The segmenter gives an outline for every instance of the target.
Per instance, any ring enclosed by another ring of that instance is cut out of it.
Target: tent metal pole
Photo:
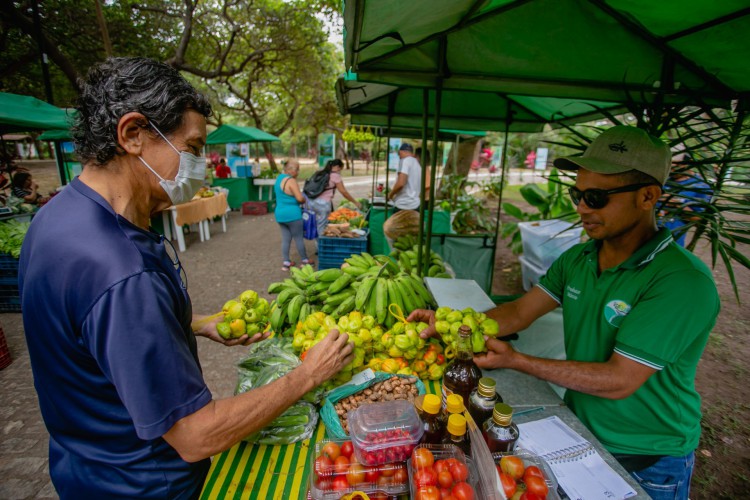
[[[437,88],[435,92],[435,111],[433,133],[431,172],[430,193],[428,204],[427,238],[426,255],[426,263],[424,267],[424,274],[427,275],[430,261],[432,237],[432,231],[435,197],[435,188],[437,164],[437,146],[440,122],[441,105],[442,97],[442,80],[439,80]]]
[[[371,190],[371,200],[373,200],[375,196],[375,187],[377,176],[378,163],[377,160],[381,144],[382,137],[378,137],[376,141],[375,148],[375,154],[373,160],[373,172]]]
[[[386,165],[385,186],[385,190],[390,191],[389,184],[390,158],[390,144],[392,120],[395,103],[396,93],[392,93],[389,97],[388,109],[387,130],[386,153]],[[384,218],[384,222],[388,219],[389,215],[388,196],[386,196],[384,206],[385,211]]]
[[[490,281],[490,295],[492,291],[492,285],[494,281],[495,266],[494,261],[497,246],[499,239],[500,218],[502,201],[507,169],[507,161],[509,134],[509,130],[512,119],[512,106],[509,100],[507,106],[506,120],[502,154],[501,161],[501,168],[500,191],[498,195],[498,205],[495,232],[495,245],[492,252],[493,256],[492,261]]]
[[[419,275],[423,277],[423,268],[422,264],[423,260],[425,206],[426,170],[425,159],[426,161],[427,133],[429,113],[429,90],[425,88],[422,92],[423,101],[422,134],[422,152],[420,160],[421,167],[420,188],[419,220],[418,244],[417,255],[417,267]]]

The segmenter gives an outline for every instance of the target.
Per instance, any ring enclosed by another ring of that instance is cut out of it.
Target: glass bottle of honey
[[[446,399],[451,394],[456,393],[462,397],[463,402],[467,402],[472,391],[477,387],[479,380],[482,376],[482,372],[473,360],[473,352],[471,342],[471,331],[470,327],[466,325],[462,325],[458,331],[458,335],[456,352],[456,356],[452,363],[448,366],[443,375],[442,396],[442,406],[445,407],[447,403]]]
[[[512,415],[513,411],[511,407],[504,403],[497,403],[495,406],[492,419],[488,419],[483,426],[483,433],[491,453],[500,452],[509,452],[513,450],[519,437],[519,430],[515,423],[512,422]]]

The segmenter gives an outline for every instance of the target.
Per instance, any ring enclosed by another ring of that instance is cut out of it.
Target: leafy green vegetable
[[[21,247],[30,223],[26,222],[21,222],[11,219],[0,223],[0,252],[8,254],[17,259],[20,255]]]

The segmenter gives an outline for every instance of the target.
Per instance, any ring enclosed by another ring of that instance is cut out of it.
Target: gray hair
[[[83,163],[93,161],[100,166],[125,153],[117,141],[117,129],[120,118],[130,112],[140,112],[163,133],[168,135],[181,127],[185,111],[192,109],[206,117],[213,113],[207,98],[198,92],[173,68],[163,63],[145,58],[121,58],[108,58],[90,69],[85,80],[81,81],[82,90],[77,103],[77,114],[72,131],[77,154]]]
[[[288,172],[294,170],[299,170],[300,166],[299,162],[296,160],[291,159],[293,160],[288,160],[284,163],[283,168],[284,172]]]

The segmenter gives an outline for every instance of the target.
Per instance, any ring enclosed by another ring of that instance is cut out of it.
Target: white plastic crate
[[[573,224],[562,220],[546,220],[518,223],[521,233],[523,252],[526,261],[546,270],[563,252],[580,242],[582,230],[580,226],[573,228]]]
[[[531,289],[547,271],[548,267],[541,267],[531,262],[522,255],[518,257],[521,264],[522,280],[523,289],[527,291]]]

